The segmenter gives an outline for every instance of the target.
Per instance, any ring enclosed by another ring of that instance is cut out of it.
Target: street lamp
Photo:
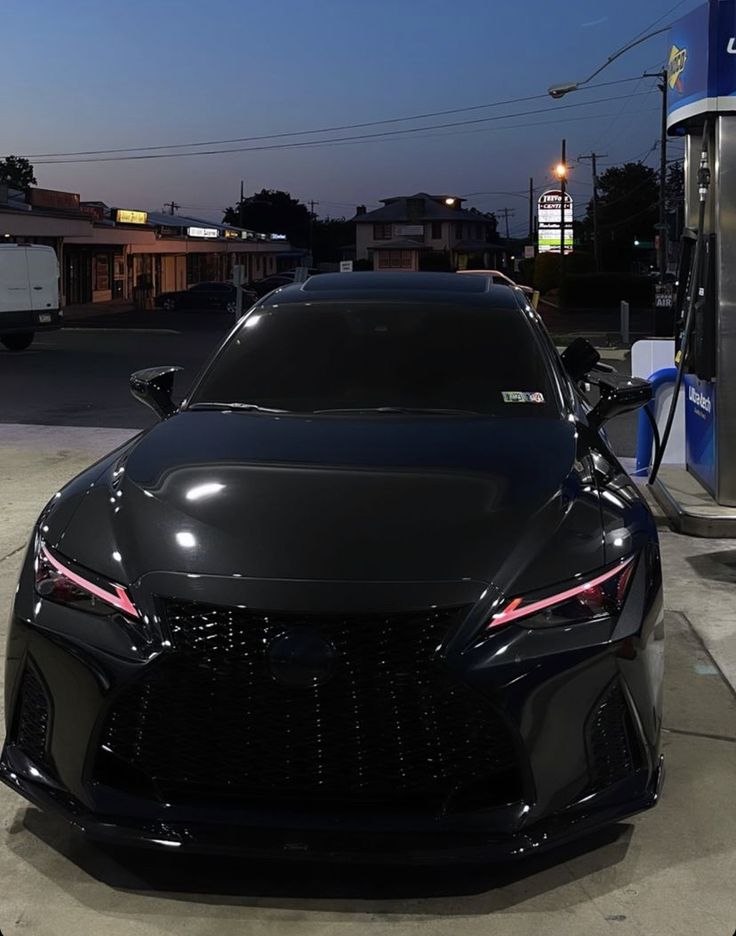
[[[553,98],[558,99],[562,98],[566,94],[575,91],[587,84],[614,61],[629,50],[653,37],[669,30],[671,26],[667,25],[651,32],[629,43],[607,58],[604,64],[599,67],[590,75],[582,81],[570,82],[551,86],[547,91]]]
[[[565,219],[566,197],[566,184],[568,172],[568,168],[566,160],[566,140],[562,139],[561,160],[554,168],[554,174],[559,182],[561,199],[560,204],[560,252],[559,275],[560,286],[562,286],[564,276],[565,256]]]
[[[652,73],[644,73],[643,77],[656,77],[661,79],[659,89],[662,93],[662,110],[660,152],[660,169],[659,222],[657,226],[659,235],[658,246],[658,259],[660,282],[664,282],[667,261],[666,218],[665,206],[666,202],[667,138],[667,96],[668,78],[667,69]],[[615,60],[631,49],[649,39],[668,31],[671,27],[667,25],[638,38],[627,44],[606,59],[603,64],[582,81],[553,85],[547,90],[551,97],[558,100],[569,93],[577,90],[587,84]]]

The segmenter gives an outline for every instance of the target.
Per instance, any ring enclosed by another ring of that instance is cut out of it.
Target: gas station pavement
[[[255,863],[104,849],[81,839],[58,820],[31,807],[5,787],[0,790],[0,932],[5,936],[78,936],[100,932],[110,936],[277,934],[370,934],[479,936],[628,934],[639,936],[732,936],[736,927],[736,576],[736,541],[698,540],[676,535],[661,525],[667,616],[664,754],[667,774],[661,802],[654,810],[543,857],[498,867],[391,868]],[[132,435],[129,429],[0,424],[0,486],[3,496],[0,555],[0,647],[19,568],[34,519],[56,489],[85,466]]]

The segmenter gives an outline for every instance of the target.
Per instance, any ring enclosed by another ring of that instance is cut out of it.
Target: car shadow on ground
[[[726,583],[731,585],[736,584],[736,548],[694,555],[687,557],[687,561],[698,575],[704,579],[716,582]]]
[[[23,859],[58,880],[47,865],[57,865],[59,855],[74,865],[84,876],[76,881],[80,897],[88,891],[84,878],[91,878],[111,888],[140,895],[201,903],[330,911],[374,908],[382,913],[460,915],[480,915],[503,910],[619,864],[625,860],[634,826],[624,823],[611,826],[543,855],[502,865],[391,865],[239,860],[229,857],[163,854],[149,850],[98,846],[67,826],[63,820],[33,808],[20,811],[11,833],[29,832],[49,848],[23,848]]]

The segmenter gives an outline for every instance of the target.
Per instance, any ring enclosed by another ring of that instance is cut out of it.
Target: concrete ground
[[[392,934],[406,936],[418,932],[462,936],[543,933],[547,936],[618,934],[625,936],[730,936],[736,928],[736,811],[733,792],[736,775],[736,696],[724,673],[736,684],[736,588],[736,551],[729,542],[695,541],[662,531],[667,606],[665,752],[668,777],[659,807],[568,848],[533,861],[497,868],[390,869],[261,864],[106,850],[85,842],[59,821],[32,808],[6,788],[0,789],[0,932],[6,936],[78,936],[82,934],[192,936],[250,934]],[[61,483],[132,434],[130,429],[0,424],[0,484],[4,505],[0,535],[0,644],[25,544],[38,511]]]

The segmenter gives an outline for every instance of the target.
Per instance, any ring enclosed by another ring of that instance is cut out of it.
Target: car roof
[[[494,285],[489,277],[461,277],[454,273],[388,272],[353,272],[349,273],[327,273],[312,277],[301,283],[285,286],[268,295],[267,304],[320,302],[324,301],[389,300],[402,302],[429,301],[469,304],[477,304],[510,309],[519,308],[521,300],[516,296],[516,291],[506,286]]]
[[[491,269],[464,269],[457,272],[464,274],[486,275],[491,276],[502,276],[507,279],[511,279],[508,275],[502,271]]]

